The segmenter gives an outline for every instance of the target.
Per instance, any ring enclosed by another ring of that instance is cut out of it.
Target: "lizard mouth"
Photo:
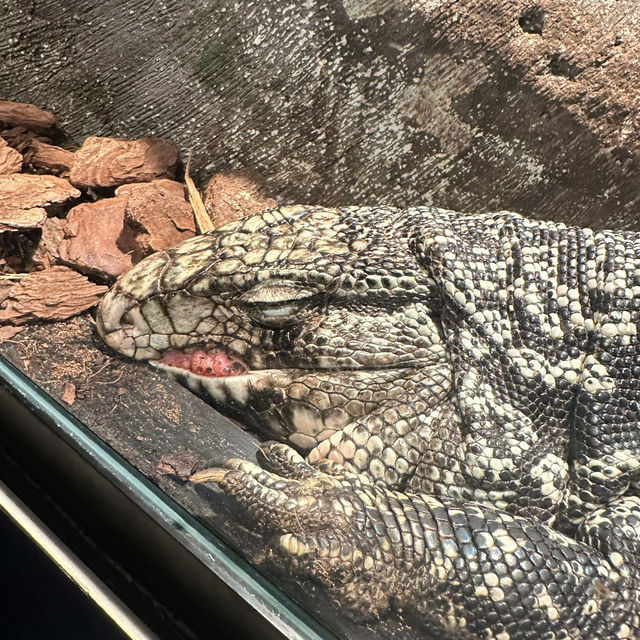
[[[206,351],[202,349],[196,349],[191,351],[167,351],[159,360],[154,361],[155,366],[163,366],[185,370],[202,377],[227,377],[247,374],[250,368],[240,359],[219,350]]]

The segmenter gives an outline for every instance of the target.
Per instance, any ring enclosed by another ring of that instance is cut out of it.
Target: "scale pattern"
[[[338,209],[296,206],[256,214],[146,259],[121,279],[100,305],[97,327],[108,344],[128,356],[155,361],[215,406],[277,441],[264,444],[259,465],[237,459],[199,479],[213,478],[262,524],[272,543],[272,561],[321,581],[350,614],[365,618],[384,616],[392,607],[419,616],[427,633],[445,638],[517,640],[640,638],[640,359],[637,331],[640,308],[640,234],[590,230],[530,220],[509,212],[473,216],[434,208],[349,207]],[[160,363],[166,354],[197,349],[224,354],[245,364],[249,374],[209,378]]]

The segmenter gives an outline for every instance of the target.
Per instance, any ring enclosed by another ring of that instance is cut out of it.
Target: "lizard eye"
[[[282,327],[295,321],[300,311],[305,308],[313,297],[317,295],[318,291],[311,287],[302,285],[296,282],[284,281],[266,281],[255,286],[241,295],[239,301],[253,319],[262,325],[272,328]]]

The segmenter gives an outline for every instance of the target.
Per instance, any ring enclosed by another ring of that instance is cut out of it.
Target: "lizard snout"
[[[160,356],[160,352],[149,345],[149,336],[152,332],[147,322],[141,312],[137,302],[115,288],[105,295],[97,308],[96,323],[98,332],[103,339],[110,347],[126,356],[141,359],[153,359]]]

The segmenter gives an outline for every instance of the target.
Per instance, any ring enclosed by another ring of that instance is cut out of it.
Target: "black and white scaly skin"
[[[129,357],[159,361],[165,352],[200,347],[236,356],[249,366],[249,374],[215,379],[164,366],[196,392],[279,443],[265,444],[261,466],[237,459],[210,475],[269,532],[279,562],[324,582],[344,608],[359,616],[381,616],[392,606],[419,614],[426,630],[443,638],[494,638],[498,640],[640,638],[640,351],[637,332],[640,308],[640,234],[600,232],[525,219],[516,214],[467,215],[428,207],[403,210],[382,207],[329,209],[297,206],[262,212],[148,258],[123,277],[100,304],[98,329],[108,344]]]

